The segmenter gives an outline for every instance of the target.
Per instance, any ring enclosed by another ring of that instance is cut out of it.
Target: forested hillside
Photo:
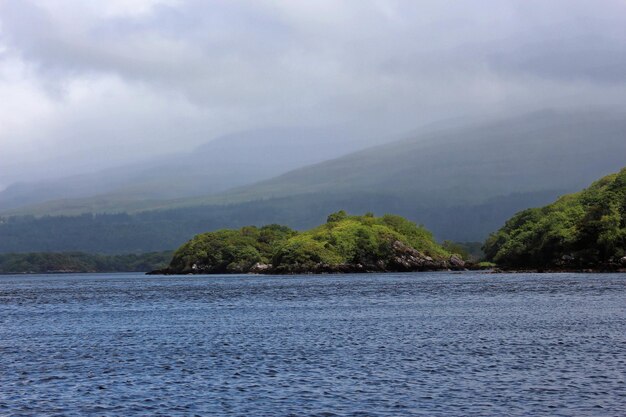
[[[171,259],[172,251],[155,253],[115,255],[90,254],[78,252],[48,253],[0,254],[0,274],[31,273],[68,273],[91,272],[145,272],[164,267]]]
[[[607,176],[581,192],[564,196],[552,204],[541,208],[533,208],[522,211],[509,220],[502,229],[490,236],[485,245],[487,258],[505,267],[613,268],[626,267],[626,168],[619,173]]]
[[[231,205],[220,205],[149,211],[130,214],[125,213],[75,216],[13,217],[0,219],[0,252],[63,251],[77,251],[115,253],[126,253],[168,250],[179,246],[191,236],[209,230],[278,223],[300,230],[312,227],[323,222],[328,212],[343,208],[356,213],[364,207],[379,215],[391,212],[404,216],[413,221],[427,225],[439,240],[482,241],[490,231],[496,230],[512,214],[530,205],[544,205],[554,197],[549,193],[539,193],[535,195],[515,195],[474,206],[458,206],[443,208],[416,207],[410,196],[400,197],[368,194],[354,197],[349,195],[307,196],[271,199]]]

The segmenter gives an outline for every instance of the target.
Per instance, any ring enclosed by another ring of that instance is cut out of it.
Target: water
[[[0,276],[0,415],[82,415],[115,416],[152,415],[330,416],[581,415],[626,415],[626,275],[511,275],[424,273],[416,274],[269,277],[265,276],[218,276],[150,277],[134,274],[42,276]]]

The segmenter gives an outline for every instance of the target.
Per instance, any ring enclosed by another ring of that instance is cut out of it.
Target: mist
[[[626,99],[626,2],[619,0],[596,2],[569,0],[405,1],[360,0],[295,2],[286,0],[191,1],[163,0],[88,2],[77,0],[0,0],[0,189],[16,182],[36,181],[108,168],[189,150],[223,135],[272,127],[335,127],[390,138],[435,122],[461,118],[468,121],[544,109],[622,109]]]

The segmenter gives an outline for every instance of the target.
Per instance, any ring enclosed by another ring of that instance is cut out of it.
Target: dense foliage
[[[252,226],[244,227],[238,230],[222,230],[202,234],[195,237],[180,248],[175,253],[170,268],[181,273],[225,273],[246,272],[257,263],[269,263],[277,246],[296,233],[288,227],[276,225],[270,225],[259,228]]]
[[[432,234],[425,229],[399,216],[387,215],[378,218],[369,213],[363,216],[349,216],[343,211],[329,215],[326,224],[320,226],[292,237],[279,247],[272,258],[274,268],[279,272],[288,272],[315,268],[317,264],[338,265],[349,264],[374,265],[388,260],[393,254],[392,243],[398,241],[428,256],[439,259],[448,258],[450,254],[434,242]]]
[[[626,168],[619,173],[607,176],[581,192],[564,196],[552,204],[542,208],[527,209],[519,213],[507,222],[503,228],[489,237],[484,247],[487,258],[503,266],[516,267],[591,267],[617,265],[626,254]]]
[[[310,230],[298,233],[284,226],[272,225],[259,228],[250,226],[235,230],[221,230],[198,235],[177,250],[167,272],[174,273],[239,273],[252,271],[260,265],[266,270],[279,273],[319,271],[324,268],[328,271],[344,266],[349,269],[348,265],[360,268],[384,270],[390,267],[391,259],[398,256],[398,251],[410,252],[411,256],[430,260],[430,266],[443,265],[452,255],[435,242],[431,233],[425,229],[399,216],[391,215],[376,217],[370,213],[363,216],[351,216],[342,211],[329,215],[326,223]],[[412,262],[421,262],[420,258]]]
[[[71,253],[36,253],[14,254],[0,254],[0,273],[6,274],[13,273],[38,273],[71,272],[145,272],[165,267],[172,256],[172,252],[163,252],[142,254],[108,255],[75,252]]]

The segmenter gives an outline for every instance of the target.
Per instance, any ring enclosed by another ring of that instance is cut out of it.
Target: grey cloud
[[[457,2],[457,7],[436,6],[437,2],[387,2],[396,8],[397,20],[386,18],[374,6],[377,2],[346,2],[361,20],[343,18],[333,24],[306,25],[306,16],[281,13],[271,7],[255,6],[253,2],[191,1],[178,8],[162,6],[146,17],[103,19],[69,28],[66,22],[26,0],[18,2],[7,2],[2,10],[4,35],[11,45],[28,60],[40,64],[44,75],[49,72],[70,77],[81,72],[110,73],[135,81],[154,83],[161,88],[173,88],[197,100],[217,95],[219,100],[254,99],[268,94],[275,87],[304,89],[300,82],[332,82],[314,79],[327,74],[316,72],[324,68],[344,73],[384,75],[386,69],[393,69],[392,63],[409,58],[417,59],[422,64],[414,74],[452,70],[467,70],[486,63],[501,71],[535,73],[566,79],[573,74],[611,82],[621,72],[626,41],[623,37],[610,40],[605,34],[618,34],[626,19],[601,20],[595,16],[600,12],[588,6],[589,18],[580,17],[583,7],[578,3],[566,1],[552,2],[577,11],[569,21],[559,9],[535,6],[553,20],[538,22],[530,18],[524,2],[481,2],[480,7],[474,2]],[[506,17],[490,14],[490,9],[503,13],[503,8],[494,7],[499,3],[509,4],[509,13],[517,13],[519,20],[509,27],[497,21]],[[608,2],[602,9],[607,14],[618,7],[620,3]],[[445,61],[436,59],[441,52],[452,51]],[[421,15],[429,15],[444,20],[428,22]],[[463,14],[472,10],[475,14],[464,19]],[[424,24],[411,25],[412,19]]]
[[[579,80],[602,83],[621,83],[626,81],[626,43],[593,36],[595,37],[577,37],[573,39],[562,39],[522,45],[515,49],[514,53],[494,53],[489,59],[490,64],[497,70],[510,73],[532,74],[540,77],[573,81]]]
[[[267,66],[276,66],[275,44],[289,38],[270,34],[278,28],[251,17],[242,16],[230,7],[205,10],[191,4],[183,10],[160,8],[154,14],[142,19],[124,18],[97,20],[86,27],[81,24],[74,28],[32,3],[26,1],[8,3],[3,10],[3,32],[10,45],[24,58],[39,65],[43,77],[65,78],[87,73],[114,74],[128,80],[154,84],[160,88],[174,88],[194,98],[201,92],[208,96],[221,92],[220,99],[225,100],[242,92],[235,89],[223,90],[238,79],[252,86]],[[240,98],[251,98],[247,93]]]
[[[97,3],[68,0],[49,2],[30,0],[0,1],[0,70],[16,60],[29,70],[15,76],[20,82],[42,92],[42,97],[27,97],[23,100],[44,100],[52,110],[44,114],[32,113],[41,129],[13,129],[10,137],[0,131],[0,144],[11,141],[15,149],[21,141],[37,144],[49,154],[49,171],[61,172],[69,155],[97,166],[122,162],[120,155],[162,153],[180,146],[194,146],[220,134],[264,126],[297,125],[320,126],[341,124],[392,136],[432,121],[462,116],[471,117],[497,112],[535,110],[539,107],[571,106],[573,98],[582,105],[617,106],[626,101],[626,89],[622,85],[626,72],[626,5],[620,0],[605,0],[600,4],[583,0],[431,0],[360,0],[295,2],[291,0],[192,0],[154,6],[148,13],[108,15],[99,12]],[[26,176],[24,170],[35,170],[35,156],[3,156],[0,151],[0,184]],[[0,91],[15,82],[0,75]],[[98,159],[93,149],[106,149],[107,160]]]

